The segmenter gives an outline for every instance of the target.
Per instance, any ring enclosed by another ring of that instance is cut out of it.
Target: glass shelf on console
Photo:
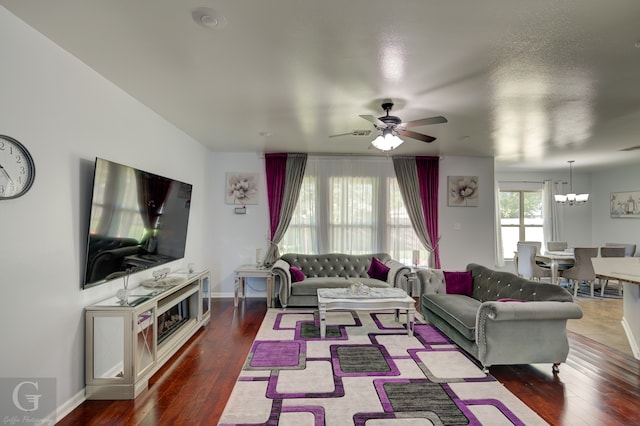
[[[94,304],[93,307],[135,307],[169,290],[172,287],[162,288],[148,288],[140,286],[130,290],[126,303],[115,296],[109,298]]]

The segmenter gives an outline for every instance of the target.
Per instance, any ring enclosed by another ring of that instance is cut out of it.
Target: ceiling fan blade
[[[360,117],[372,123],[377,127],[382,128],[386,128],[387,124],[386,123],[371,115],[360,115]]]
[[[329,135],[329,139],[330,138],[345,136],[367,136],[371,134],[371,130],[353,130],[353,131],[346,133],[331,135]]]
[[[407,130],[398,130],[398,134],[402,136],[408,137],[414,139],[429,143],[433,142],[437,138],[430,136],[411,131]]]
[[[401,124],[402,127],[407,128],[415,127],[434,124],[439,124],[449,122],[446,118],[442,116],[436,116],[434,117],[426,118],[418,120],[409,121]]]

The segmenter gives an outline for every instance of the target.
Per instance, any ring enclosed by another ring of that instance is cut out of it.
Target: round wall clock
[[[0,135],[0,200],[16,198],[25,194],[31,187],[34,181],[35,175],[35,165],[32,156],[23,144],[8,136]]]

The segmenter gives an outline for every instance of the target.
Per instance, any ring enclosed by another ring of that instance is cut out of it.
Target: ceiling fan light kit
[[[571,206],[578,204],[586,203],[589,198],[589,194],[585,193],[581,194],[577,194],[573,192],[572,185],[572,163],[575,161],[573,160],[568,161],[570,168],[570,192],[566,194],[558,194],[554,196],[556,203],[561,204],[567,204]]]
[[[372,145],[376,148],[382,151],[388,151],[392,150],[396,148],[403,143],[402,139],[395,135],[389,129],[384,129],[381,135],[377,137],[372,141]]]

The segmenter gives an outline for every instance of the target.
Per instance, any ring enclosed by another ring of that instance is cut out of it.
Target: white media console
[[[138,287],[130,290],[126,302],[113,297],[85,308],[86,334],[86,399],[133,399],[148,387],[148,380],[197,330],[209,321],[211,304],[210,299],[211,288],[209,270],[198,273],[170,275],[172,285],[160,285],[156,287]]]

